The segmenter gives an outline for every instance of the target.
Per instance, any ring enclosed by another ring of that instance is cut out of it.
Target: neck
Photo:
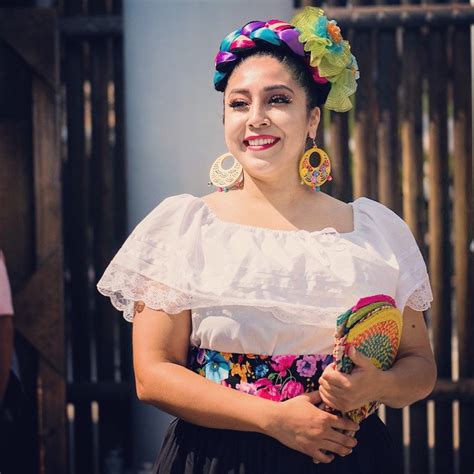
[[[260,179],[253,177],[244,171],[244,180],[242,189],[238,190],[239,196],[251,203],[258,205],[271,206],[282,211],[292,209],[295,203],[308,199],[310,194],[313,199],[321,199],[320,193],[312,190],[309,186],[300,184],[300,178],[297,173],[284,179],[279,179],[275,182],[264,181]]]

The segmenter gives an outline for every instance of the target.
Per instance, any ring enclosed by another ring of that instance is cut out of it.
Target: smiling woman
[[[350,110],[358,76],[357,63],[335,22],[328,20],[321,9],[307,7],[289,23],[280,20],[252,21],[223,38],[216,59],[214,87],[224,95],[224,134],[228,151],[211,165],[210,180],[219,190],[202,197],[184,194],[167,197],[137,226],[107,268],[97,287],[133,324],[133,357],[138,398],[177,417],[169,425],[154,467],[154,473],[311,473],[378,474],[397,472],[397,462],[389,432],[376,413],[365,409],[366,418],[359,423],[330,410],[346,411],[382,403],[399,409],[429,394],[437,374],[422,313],[433,299],[425,261],[407,224],[386,206],[363,196],[348,204],[319,191],[321,186],[332,177],[329,157],[314,143],[323,107],[342,112]],[[334,333],[343,316],[348,322],[375,320],[388,310],[404,320],[398,343],[387,344],[386,325],[364,328],[372,350],[390,351],[391,368],[375,366],[367,355],[339,350],[344,342],[340,336],[334,348]],[[355,367],[351,374],[334,370],[334,353],[338,362]],[[225,157],[235,160],[230,169],[221,167]],[[307,140],[313,140],[313,146],[306,151]]]

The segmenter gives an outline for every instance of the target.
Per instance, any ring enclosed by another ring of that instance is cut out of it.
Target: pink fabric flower
[[[247,393],[253,395],[257,395],[257,387],[252,383],[243,382],[241,383],[236,384],[236,389],[242,392]]]
[[[283,387],[281,393],[281,401],[295,397],[303,393],[304,393],[304,389],[303,385],[299,382],[295,381],[288,381]]]
[[[297,357],[297,355],[277,355],[272,357],[270,363],[273,369],[278,372],[280,376],[285,376],[286,370],[290,368],[294,361]]]
[[[256,395],[260,397],[276,401],[280,401],[280,385],[273,385],[272,381],[267,378],[262,378],[253,383],[257,390]]]

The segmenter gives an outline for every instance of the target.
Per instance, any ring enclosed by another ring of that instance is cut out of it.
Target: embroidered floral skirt
[[[314,464],[310,456],[285,446],[277,440],[261,433],[203,427],[175,417],[169,425],[152,472],[162,474],[222,474],[275,474],[326,473],[363,474],[401,474],[400,461],[395,458],[392,439],[386,427],[376,413],[361,422],[361,428],[356,434],[358,443],[350,455],[343,457],[336,454],[334,460],[328,464]],[[298,355],[260,355],[219,352],[190,346],[188,360],[188,368],[215,382],[246,393],[279,402],[318,389],[318,380],[326,366],[333,361],[331,354]]]

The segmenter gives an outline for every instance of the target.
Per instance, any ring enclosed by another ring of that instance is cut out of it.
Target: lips
[[[275,136],[267,135],[259,135],[257,136],[250,136],[246,138],[243,142],[249,149],[254,150],[261,150],[269,148],[277,143],[281,139]]]

